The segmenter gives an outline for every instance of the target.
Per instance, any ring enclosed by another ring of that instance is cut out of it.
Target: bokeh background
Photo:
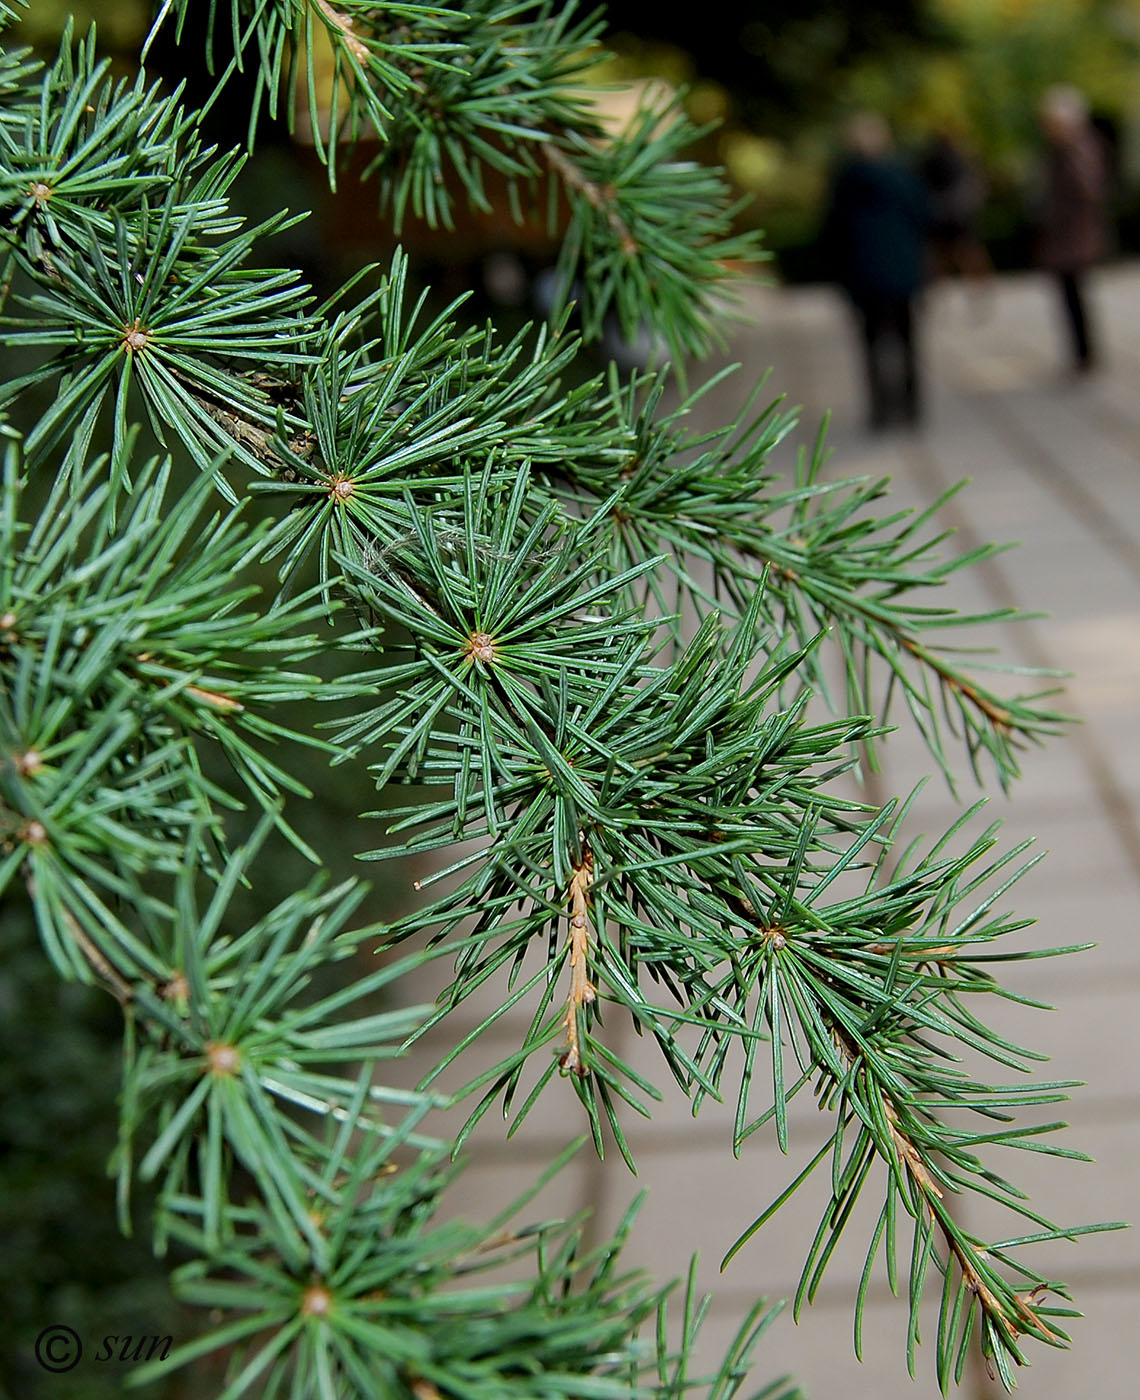
[[[950,130],[981,165],[989,191],[982,233],[999,268],[1019,268],[1028,264],[1040,158],[1037,107],[1046,88],[1069,82],[1084,92],[1113,156],[1116,225],[1120,252],[1140,252],[1140,0],[732,0],[701,11],[629,0],[608,3],[610,56],[597,64],[596,78],[622,86],[607,104],[618,121],[637,103],[680,90],[691,118],[712,126],[695,153],[724,167],[738,192],[751,200],[740,221],[764,229],[780,277],[793,283],[817,279],[826,273],[816,243],[822,204],[844,117],[856,109],[876,110],[889,120],[903,149],[917,151],[939,130]],[[37,45],[52,47],[69,13],[80,28],[97,21],[103,49],[131,69],[152,8],[140,0],[36,0],[18,28]],[[359,260],[387,233],[370,215],[372,200],[347,181],[335,215],[321,229],[319,257],[327,269],[331,255]],[[532,246],[527,235],[472,220],[442,247],[427,231],[410,225],[402,241],[458,268],[468,247],[478,254],[506,245]],[[180,61],[160,44],[156,63],[189,80],[190,97],[209,94],[207,74],[182,74]],[[302,118],[299,145],[273,171],[278,176],[304,155]],[[310,203],[321,206],[321,178],[308,190]],[[222,120],[217,129],[231,141],[239,127]],[[266,127],[261,142],[277,147],[281,135]],[[244,197],[254,199],[255,179],[245,181]],[[280,187],[266,175],[266,191]]]

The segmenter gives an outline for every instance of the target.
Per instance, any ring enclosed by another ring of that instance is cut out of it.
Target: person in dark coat
[[[1076,372],[1085,373],[1096,367],[1096,347],[1086,305],[1085,284],[1088,269],[1109,251],[1108,207],[1110,182],[1108,160],[1103,140],[1092,125],[1084,98],[1075,88],[1060,86],[1048,90],[1038,115],[1046,143],[1044,198],[1040,221],[1038,259],[1041,265],[1053,273],[1058,287]]]
[[[876,113],[860,113],[851,119],[846,130],[847,153],[834,174],[822,238],[836,277],[846,292],[856,312],[864,353],[871,430],[883,429],[896,416],[913,425],[920,419],[920,392],[915,327],[917,294],[922,280],[927,222],[922,182],[894,155],[888,126]]]
[[[936,277],[956,275],[979,281],[989,276],[992,269],[979,229],[980,217],[986,201],[986,184],[977,165],[950,127],[945,126],[934,133],[921,156],[918,169],[927,191],[928,233]]]

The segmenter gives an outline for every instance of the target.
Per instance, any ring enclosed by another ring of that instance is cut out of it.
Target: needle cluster
[[[771,1316],[759,1302],[718,1367],[698,1375],[691,1358],[707,1302],[683,1289],[679,1335],[666,1320],[668,1292],[620,1265],[625,1232],[588,1248],[579,1221],[531,1223],[514,1210],[484,1225],[451,1220],[456,1150],[495,1104],[517,1132],[541,1095],[570,1098],[600,1153],[612,1141],[632,1165],[628,1113],[650,1115],[661,1090],[623,1056],[614,1028],[628,1021],[698,1110],[711,1098],[734,1100],[733,1152],[767,1129],[788,1151],[796,1095],[811,1093],[832,1126],[824,1147],[742,1234],[730,1258],[817,1168],[831,1185],[794,1305],[810,1302],[859,1199],[882,1194],[856,1299],[856,1349],[876,1260],[909,1300],[911,1367],[929,1284],[941,1295],[933,1351],[944,1390],[976,1347],[1007,1386],[1031,1343],[1067,1345],[1068,1290],[1024,1260],[1028,1247],[1111,1226],[1053,1225],[992,1164],[1003,1148],[1066,1154],[1039,1113],[1073,1085],[1033,1078],[1035,1055],[1002,1034],[1003,964],[1076,949],[1025,952],[1005,893],[1031,861],[960,822],[923,848],[902,845],[906,800],[875,807],[842,795],[835,781],[882,742],[892,701],[901,699],[948,778],[964,755],[978,777],[1015,778],[1021,751],[1063,725],[1045,695],[990,681],[940,634],[1012,618],[954,611],[952,578],[996,547],[955,556],[932,517],[883,507],[888,483],[830,478],[821,439],[783,482],[775,467],[796,420],[759,390],[723,430],[691,432],[702,390],[676,404],[665,372],[588,371],[580,350],[613,311],[629,336],[645,325],[677,356],[705,347],[726,260],[746,257],[720,175],[687,159],[694,133],[678,109],[642,111],[617,135],[602,125],[585,85],[602,21],[553,4],[377,5],[361,0],[214,0],[209,55],[221,89],[238,70],[256,72],[251,124],[302,111],[333,178],[362,149],[385,211],[447,225],[464,206],[546,219],[563,240],[550,322],[509,337],[416,295],[403,253],[318,304],[295,271],[262,267],[258,246],[294,215],[246,228],[227,203],[243,157],[204,147],[193,114],[146,77],[113,77],[91,34],[45,61],[9,47],[0,52],[0,232],[6,338],[22,368],[6,386],[0,537],[0,895],[26,900],[58,975],[104,987],[121,1003],[124,1031],[117,1174],[125,1228],[137,1179],[155,1190],[154,1244],[179,1247],[178,1290],[212,1319],[176,1359],[225,1355],[225,1395],[432,1400],[741,1394],[752,1350]],[[421,876],[394,917],[352,924],[365,889],[318,875],[271,899],[263,870],[288,841],[320,868],[326,853],[298,833],[300,745],[371,773],[380,807],[334,840]],[[426,1133],[441,1074],[512,1009],[526,1011],[517,1046],[454,1094],[467,1120],[449,1142]],[[387,1087],[383,1063],[493,985],[500,999],[412,1093]],[[996,1200],[1023,1221],[1007,1239],[980,1238],[959,1224],[955,1196]],[[433,1007],[392,1009],[403,973],[447,963]],[[190,0],[164,0],[154,22],[182,34]],[[837,661],[842,683],[830,714],[817,707]]]

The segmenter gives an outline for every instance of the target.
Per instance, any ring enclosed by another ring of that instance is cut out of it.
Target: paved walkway
[[[925,503],[963,476],[974,480],[945,513],[965,547],[982,540],[1020,540],[1023,544],[954,585],[960,606],[1017,603],[1050,616],[1004,628],[998,640],[1006,654],[1026,664],[1072,669],[1063,704],[1085,721],[1071,736],[1026,756],[1025,777],[1008,800],[993,790],[986,818],[1002,815],[1011,842],[1034,834],[1050,855],[1019,885],[1013,904],[1040,921],[1026,936],[1043,945],[1096,939],[1100,947],[1080,958],[1025,964],[1017,988],[1058,1006],[1052,1015],[1009,1006],[1002,1014],[1011,1034],[1055,1057],[1049,1073],[1088,1082],[1069,1108],[1070,1142],[1098,1159],[1091,1167],[1021,1153],[1009,1170],[1044,1213],[1071,1220],[1136,1218],[1140,1128],[1136,1034],[1140,971],[1136,914],[1140,885],[1140,268],[1105,271],[1094,290],[1108,367],[1080,387],[1063,385],[1054,310],[1046,284],[1034,276],[1002,279],[979,321],[958,287],[933,294],[925,323],[929,420],[924,432],[869,438],[862,432],[854,342],[838,297],[825,289],[750,292],[747,322],[732,332],[729,358],[746,366],[705,404],[709,421],[730,415],[757,374],[774,364],[773,386],[804,406],[805,439],[824,410],[833,410],[832,475],[890,474],[902,504]],[[776,1297],[793,1289],[818,1216],[818,1201],[789,1206],[720,1277],[715,1266],[725,1248],[796,1170],[771,1142],[731,1159],[726,1115],[706,1110],[694,1124],[679,1093],[665,1102],[651,1126],[630,1125],[631,1139],[648,1196],[628,1258],[665,1277],[680,1273],[693,1249],[703,1251],[702,1283],[717,1293],[707,1328],[710,1351],[728,1337],[757,1292]],[[908,1380],[904,1359],[905,1308],[881,1283],[868,1306],[864,1365],[851,1352],[851,1311],[861,1254],[839,1252],[816,1302],[795,1327],[785,1314],[762,1346],[755,1382],[792,1370],[813,1399],[936,1397],[932,1345],[920,1350],[917,1383]],[[1057,1250],[1057,1274],[1073,1282],[1087,1319],[1074,1324],[1075,1350],[1068,1355],[1031,1347],[1032,1369],[1021,1374],[1022,1394],[1035,1400],[1132,1400],[1140,1367],[1140,1234],[1123,1231]],[[554,1089],[521,1135],[507,1144],[499,1120],[487,1119],[473,1140],[463,1211],[480,1215],[524,1188],[553,1147],[579,1128]],[[534,1210],[557,1214],[590,1203],[603,1233],[620,1217],[636,1187],[617,1158],[600,1166],[584,1153]],[[876,796],[904,792],[932,767],[919,741],[906,730],[890,744]],[[919,829],[940,830],[959,809],[937,780],[928,785],[914,816]],[[793,1163],[815,1138],[814,1110],[805,1106],[792,1116],[802,1130]],[[970,1400],[999,1392],[978,1372],[963,1387]],[[932,1307],[923,1330],[934,1333],[938,1315]]]

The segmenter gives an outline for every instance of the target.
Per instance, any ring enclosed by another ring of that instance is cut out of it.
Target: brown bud
[[[328,1316],[331,1311],[333,1299],[331,1293],[324,1285],[314,1284],[307,1288],[302,1296],[300,1311],[304,1316],[322,1318]]]
[[[206,1057],[208,1071],[217,1077],[232,1076],[239,1070],[241,1063],[241,1055],[237,1046],[212,1042],[206,1045]]]

